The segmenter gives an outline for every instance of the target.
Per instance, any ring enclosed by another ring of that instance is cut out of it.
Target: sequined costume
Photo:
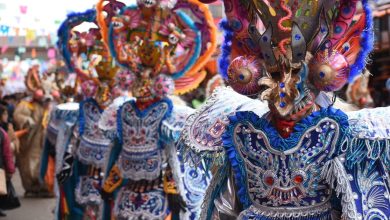
[[[181,94],[197,87],[204,77],[199,71],[213,54],[216,47],[215,28],[208,8],[197,1],[185,1],[165,0],[149,1],[139,0],[136,5],[126,7],[110,19],[99,13],[98,21],[101,27],[110,26],[107,30],[102,29],[102,35],[110,49],[117,62],[128,69],[132,80],[131,91],[136,100],[132,100],[123,104],[118,111],[116,129],[118,140],[111,153],[106,181],[103,188],[108,197],[106,202],[104,218],[127,219],[164,219],[170,215],[173,219],[177,219],[184,200],[188,198],[186,193],[195,188],[190,188],[186,191],[182,180],[186,180],[183,168],[174,147],[186,117],[192,110],[187,108],[183,110],[178,106],[174,106],[168,96],[173,93]],[[110,1],[100,1],[97,7],[98,11],[110,5]],[[194,207],[189,207],[191,214],[200,211]],[[201,172],[200,176],[201,180],[205,176]],[[196,196],[190,198],[197,200]]]
[[[41,180],[46,180],[50,177],[52,177],[51,188],[55,192],[57,199],[57,208],[61,206],[61,198],[64,198],[63,193],[56,180],[55,176],[60,173],[63,162],[62,160],[65,152],[65,147],[67,144],[69,132],[73,127],[78,118],[78,114],[79,104],[74,102],[76,95],[77,97],[78,86],[77,77],[73,78],[73,83],[68,80],[77,74],[68,74],[58,71],[54,73],[55,83],[59,94],[56,101],[61,103],[51,108],[46,129],[44,144],[41,157],[40,172],[40,176]],[[55,213],[59,215],[59,212]],[[62,209],[57,209],[58,211]]]
[[[104,133],[98,126],[99,122],[104,115],[115,118],[116,110],[128,97],[117,97],[121,95],[121,89],[127,90],[115,78],[122,75],[119,66],[115,65],[101,36],[98,28],[91,28],[85,32],[78,32],[75,28],[83,22],[96,22],[96,10],[89,10],[83,13],[70,14],[59,29],[59,39],[58,46],[70,70],[77,73],[81,82],[81,89],[85,98],[79,105],[77,122],[70,130],[69,140],[65,147],[61,171],[57,174],[58,182],[62,185],[64,192],[62,198],[66,207],[58,218],[62,219],[66,218],[75,219],[101,219],[103,201],[100,193],[105,169],[113,142],[113,134]],[[112,1],[112,7],[104,11],[109,14],[123,7],[122,3]]]
[[[65,103],[56,106],[52,111],[49,122],[47,128],[44,149],[42,154],[41,163],[41,178],[43,179],[47,174],[47,172],[52,172],[49,168],[49,163],[50,157],[55,158],[55,168],[54,172],[57,176],[62,170],[63,160],[66,148],[63,146],[67,146],[69,144],[72,134],[73,128],[75,124],[78,119],[78,115],[79,103]],[[71,203],[71,198],[66,198],[64,194],[66,186],[59,186],[58,183],[55,183],[56,193],[57,198],[56,205],[56,219],[62,219],[61,215],[64,216],[67,209],[66,207]]]
[[[217,91],[207,104],[188,119],[179,147],[197,163],[199,158],[207,161],[214,174],[202,207],[201,219],[255,219],[259,220],[286,219],[388,219],[390,207],[389,192],[389,124],[385,120],[390,114],[390,108],[365,109],[360,111],[344,113],[330,105],[319,105],[317,98],[320,92],[336,91],[362,71],[373,44],[372,15],[367,1],[362,1],[363,12],[357,22],[352,22],[358,1],[255,1],[225,0],[227,20],[221,24],[225,31],[225,40],[221,62],[222,72],[228,83],[236,92],[249,97],[258,98],[268,101],[269,111],[261,112],[261,106],[251,105],[253,110],[236,108],[232,105],[231,111],[223,111],[230,106],[229,98]]]

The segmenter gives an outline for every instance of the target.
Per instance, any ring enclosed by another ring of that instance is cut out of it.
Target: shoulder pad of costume
[[[203,106],[187,118],[178,147],[179,149],[184,155],[191,154],[188,158],[193,158],[200,157],[199,159],[208,161],[207,158],[221,162],[224,156],[224,149],[222,145],[222,136],[229,122],[229,118],[228,117],[238,111],[251,111],[260,116],[269,111],[268,110],[267,104],[259,100],[255,100],[239,94],[235,92],[229,87],[221,87],[216,89]]]
[[[352,111],[346,113],[348,117],[349,124],[352,136],[362,139],[375,140],[390,140],[390,124],[388,120],[390,119],[390,107],[380,107],[382,108],[364,109],[357,111]]]

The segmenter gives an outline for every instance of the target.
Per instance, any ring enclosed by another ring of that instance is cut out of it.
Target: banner
[[[5,35],[9,35],[8,34],[10,30],[10,26],[4,25],[0,25],[0,32]]]
[[[18,50],[17,50],[19,54],[22,54],[26,52],[26,48],[24,47],[18,47]]]
[[[46,37],[40,37],[38,40],[38,46],[42,47],[46,47],[46,49],[49,45],[48,46],[48,41]]]
[[[31,56],[33,59],[37,57],[37,53],[35,48],[33,48],[31,52]]]
[[[3,45],[1,48],[1,54],[3,54],[7,51],[8,47],[8,45]]]
[[[27,29],[26,32],[26,41],[30,42],[36,39],[36,31],[31,29]]]
[[[18,27],[14,27],[14,31],[16,36],[20,36],[19,35],[20,28]]]
[[[28,7],[24,5],[21,5],[19,6],[21,14],[26,14],[27,12]]]
[[[6,36],[8,35],[17,36],[25,35],[28,40],[35,40],[36,36],[39,35],[47,35],[48,32],[47,29],[41,28],[36,29],[34,28],[30,28],[16,27],[0,23],[0,35],[4,35]],[[57,34],[52,33],[55,35]]]
[[[47,55],[49,59],[55,59],[56,55],[56,50],[53,48],[49,48],[51,49],[48,49]]]

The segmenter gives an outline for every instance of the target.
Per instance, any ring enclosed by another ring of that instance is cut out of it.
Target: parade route
[[[53,198],[48,199],[44,198],[45,199],[37,198],[23,198],[24,191],[21,182],[20,177],[18,171],[13,177],[12,181],[19,196],[21,203],[21,208],[16,209],[4,212],[8,215],[5,217],[0,217],[0,220],[53,220],[54,218],[53,212],[52,212],[55,207],[55,199]]]

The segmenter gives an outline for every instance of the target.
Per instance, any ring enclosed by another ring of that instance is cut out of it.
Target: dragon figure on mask
[[[205,65],[214,52],[216,45],[216,31],[211,14],[206,6],[195,0],[140,0],[134,5],[126,6],[117,11],[115,15],[110,18],[103,13],[105,7],[109,7],[111,2],[102,0],[97,5],[98,21],[105,44],[110,48],[110,52],[121,67],[127,69],[131,91],[135,99],[124,103],[118,111],[115,125],[111,126],[103,121],[99,124],[103,131],[117,133],[117,140],[108,162],[106,179],[103,186],[103,190],[106,197],[106,205],[104,209],[104,219],[163,219],[167,218],[178,219],[195,219],[199,213],[199,206],[208,182],[207,173],[185,165],[175,149],[175,145],[186,118],[193,111],[189,107],[174,105],[167,95],[174,94],[181,94],[196,88],[205,77],[205,73],[199,74],[199,70]],[[188,212],[181,212],[185,207],[187,203]]]
[[[122,82],[123,71],[114,61],[105,45],[96,22],[96,10],[89,10],[83,13],[70,14],[61,26],[58,33],[59,37],[58,48],[64,58],[70,72],[75,72],[78,77],[82,93],[85,99],[75,108],[73,103],[67,103],[57,107],[53,117],[53,124],[55,124],[56,118],[60,119],[60,129],[56,132],[61,135],[56,141],[58,156],[57,178],[60,188],[57,217],[59,219],[102,219],[103,200],[101,196],[101,188],[106,166],[115,134],[101,131],[98,125],[101,120],[109,118],[113,119],[120,104],[128,99],[122,92],[127,90],[126,83]],[[114,15],[116,10],[124,6],[121,2],[111,1],[111,7],[104,9],[108,16]],[[78,30],[82,24],[89,24],[93,26],[86,30]],[[69,117],[54,117],[68,113]]]
[[[178,145],[185,158],[192,158],[193,163],[204,161],[214,174],[204,200],[200,219],[255,219],[260,220],[285,219],[388,219],[390,207],[389,162],[390,125],[386,120],[390,115],[390,108],[365,109],[346,113],[334,108],[331,100],[319,102],[323,92],[336,91],[363,71],[367,58],[373,47],[373,20],[368,0],[361,1],[362,11],[359,17],[356,13],[359,1],[335,0],[328,1],[272,0],[223,0],[227,19],[220,24],[225,31],[225,41],[222,46],[222,55],[220,59],[220,69],[228,84],[238,93],[235,98],[228,89],[216,91],[202,108],[188,118]],[[268,101],[268,111],[254,101],[246,101],[243,96]]]

